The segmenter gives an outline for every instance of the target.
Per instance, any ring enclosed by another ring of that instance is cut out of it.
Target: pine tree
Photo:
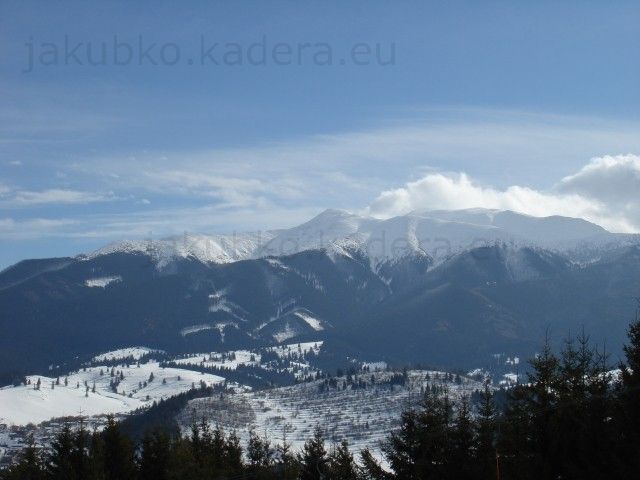
[[[555,387],[557,394],[557,405],[549,419],[550,429],[553,439],[549,456],[550,468],[554,475],[571,478],[587,478],[589,471],[593,471],[593,466],[586,467],[588,444],[599,440],[588,438],[588,432],[589,384],[592,378],[593,352],[589,345],[588,339],[583,333],[577,338],[570,337],[565,340],[564,347],[560,355],[558,377]]]
[[[329,458],[329,478],[336,480],[358,480],[359,477],[357,468],[353,456],[349,450],[348,443],[345,439],[334,449]]]
[[[449,475],[459,480],[470,480],[476,478],[476,473],[475,453],[474,449],[475,443],[475,430],[469,407],[468,399],[464,396],[461,400],[452,428],[451,437],[451,447],[450,458],[446,463],[450,465],[449,471]]]
[[[251,466],[258,470],[264,467],[268,467],[272,464],[273,458],[273,451],[267,438],[262,438],[256,434],[254,430],[249,431],[249,438],[247,451],[247,455]]]
[[[106,480],[129,480],[135,478],[134,450],[129,440],[121,431],[113,416],[109,416],[105,427],[102,434],[104,449],[104,471]]]
[[[144,436],[142,440],[142,448],[138,463],[139,480],[167,480],[169,477],[169,467],[170,457],[173,453],[171,450],[171,443],[167,434],[162,431],[155,431]]]
[[[616,424],[619,435],[618,448],[620,452],[620,457],[624,459],[623,476],[629,478],[640,470],[640,311],[638,311],[634,322],[630,326],[628,330],[628,343],[624,348],[626,364],[622,362],[619,366],[620,372],[620,384],[618,390],[619,405],[616,414],[617,420]]]
[[[261,479],[264,478],[270,478],[273,461],[274,450],[271,448],[269,440],[266,437],[262,438],[255,433],[252,429],[249,433],[249,438],[247,450],[247,457],[249,460],[249,470],[255,478]]]
[[[327,455],[322,431],[320,427],[316,426],[314,433],[313,438],[307,440],[299,457],[300,467],[300,480],[320,480],[326,478],[327,474]]]
[[[224,456],[226,468],[233,473],[241,472],[243,467],[242,456],[242,448],[240,444],[240,440],[236,432],[232,431],[227,438],[224,445]]]
[[[531,440],[526,451],[530,452],[532,463],[529,467],[530,471],[537,470],[538,478],[543,479],[553,478],[557,463],[557,458],[555,449],[557,437],[553,429],[553,424],[552,420],[557,403],[557,390],[559,379],[559,360],[552,352],[549,339],[547,336],[542,352],[538,357],[531,360],[532,372],[528,374],[529,378],[529,386],[524,388],[529,391],[526,398],[530,415],[529,435]]]
[[[481,395],[477,414],[477,420],[475,425],[476,431],[475,463],[477,464],[479,478],[495,478],[496,454],[495,446],[496,438],[496,409],[494,404],[493,395],[487,383]]]
[[[90,479],[92,462],[89,456],[89,434],[84,426],[84,422],[81,418],[79,427],[74,434],[73,438],[71,456],[71,462],[75,477],[79,479]]]
[[[217,424],[213,431],[210,452],[211,460],[213,467],[219,469],[223,467],[225,456],[225,437],[224,432],[220,426]]]
[[[299,470],[299,462],[295,455],[292,451],[292,447],[290,443],[288,443],[286,433],[286,426],[283,429],[283,442],[276,447],[277,453],[277,470],[283,480],[292,480],[297,478]]]
[[[190,434],[191,447],[194,457],[198,463],[201,463],[203,452],[202,444],[200,436],[200,429],[197,423],[193,421],[190,427],[191,435]]]
[[[395,477],[380,466],[380,463],[374,458],[371,452],[367,447],[360,452],[360,459],[362,472],[362,476],[368,480],[389,480]]]
[[[55,439],[51,444],[51,450],[49,454],[47,463],[48,477],[53,480],[64,480],[76,478],[73,467],[72,458],[72,454],[74,446],[74,441],[73,434],[69,426],[65,425],[57,435]]]
[[[401,416],[401,425],[399,430],[392,433],[387,441],[383,446],[383,451],[392,469],[398,478],[409,480],[442,477],[446,468],[451,449],[451,420],[452,410],[448,397],[427,391],[418,411],[406,411]]]

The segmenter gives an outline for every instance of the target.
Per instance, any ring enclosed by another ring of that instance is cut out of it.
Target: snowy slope
[[[396,428],[402,411],[417,404],[422,397],[424,389],[434,385],[447,388],[449,396],[454,402],[483,388],[483,383],[462,377],[460,384],[445,381],[446,372],[414,370],[409,372],[405,386],[384,384],[393,376],[395,372],[375,372],[355,376],[355,381],[365,384],[361,388],[343,387],[346,377],[337,378],[338,389],[321,389],[323,381],[307,382],[293,386],[192,400],[179,417],[182,428],[187,431],[195,411],[196,418],[207,418],[212,425],[219,425],[228,430],[235,430],[245,443],[248,439],[250,429],[265,435],[277,444],[282,443],[284,431],[287,441],[298,451],[318,425],[325,430],[326,437],[331,443],[346,439],[355,452],[367,447],[375,452],[379,451],[381,441],[387,438],[389,432]]]
[[[156,361],[126,365],[124,359],[137,358],[158,351],[143,347],[130,347],[100,354],[93,358],[94,362],[123,360],[123,364],[115,366],[98,365],[84,368],[68,375],[55,378],[35,375],[26,377],[27,385],[0,387],[0,424],[17,425],[38,424],[55,418],[79,416],[90,417],[111,414],[125,414],[142,407],[149,406],[155,401],[168,398],[204,384],[210,386],[225,383],[225,379],[221,376],[195,371],[188,367],[222,368],[228,370],[235,370],[240,366],[262,366],[266,371],[272,368],[285,369],[301,379],[318,372],[305,362],[304,355],[311,352],[317,355],[322,347],[323,341],[282,345],[266,348],[281,358],[289,358],[292,363],[288,366],[271,367],[267,364],[261,365],[262,358],[260,351],[238,350],[192,354],[172,359],[177,368],[162,366]],[[251,388],[227,381],[226,385],[237,391],[247,391]]]
[[[83,415],[88,416],[107,414],[126,413],[159,400],[168,398],[191,389],[194,383],[197,387],[202,381],[209,385],[219,384],[224,381],[223,377],[175,368],[161,368],[157,362],[149,362],[145,364],[115,367],[114,377],[110,377],[111,367],[101,366],[87,368],[58,379],[41,376],[26,377],[31,384],[0,389],[0,423],[15,425],[36,424],[58,417]],[[114,378],[119,378],[119,371],[123,376],[116,388],[118,393],[113,392],[110,385]],[[39,389],[34,388],[39,379],[41,383]]]
[[[143,401],[107,392],[93,393],[89,392],[87,397],[84,387],[80,388],[59,386],[52,390],[50,386],[52,379],[42,377],[43,385],[40,390],[36,390],[30,385],[0,389],[0,423],[6,423],[16,425],[37,424],[58,417],[83,415],[90,416],[104,414],[113,414],[131,411],[143,405]]]
[[[138,360],[144,356],[153,353],[160,352],[156,350],[145,347],[126,347],[128,348],[119,349],[100,354],[94,357],[93,361],[97,362],[101,362],[131,358]]]

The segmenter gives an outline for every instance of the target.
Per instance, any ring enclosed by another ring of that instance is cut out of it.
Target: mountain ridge
[[[141,253],[153,257],[159,267],[164,269],[173,259],[192,257],[204,263],[229,263],[244,260],[288,255],[316,249],[328,249],[342,253],[359,249],[371,259],[372,268],[377,268],[380,264],[408,254],[430,257],[437,263],[450,255],[480,246],[498,243],[509,243],[519,246],[537,246],[552,250],[567,251],[578,249],[601,249],[606,243],[619,244],[636,241],[637,235],[612,233],[597,225],[583,219],[559,216],[536,217],[507,210],[474,209],[456,210],[423,210],[385,219],[359,215],[345,210],[327,209],[306,222],[288,229],[213,235],[187,234],[156,240],[128,240],[112,243],[88,254],[78,255],[81,260],[116,252]]]
[[[0,274],[0,378],[67,363],[91,354],[139,344],[171,352],[213,351],[217,348],[250,348],[290,341],[327,340],[327,349],[339,348],[343,355],[397,362],[419,362],[448,366],[476,366],[494,353],[506,352],[524,357],[535,352],[549,324],[563,334],[584,327],[599,339],[609,338],[612,351],[619,352],[640,286],[640,251],[636,237],[602,233],[600,227],[587,225],[573,245],[587,261],[578,261],[574,250],[554,251],[539,244],[501,235],[505,231],[492,225],[469,226],[465,216],[484,216],[484,223],[513,219],[512,214],[474,211],[407,215],[384,220],[364,218],[345,212],[330,211],[302,225],[292,235],[301,242],[289,254],[261,256],[256,238],[283,239],[289,230],[271,231],[268,236],[245,237],[233,256],[214,263],[198,256],[211,237],[195,236],[194,246],[122,242],[89,256],[21,262]],[[418,242],[435,233],[450,234],[449,248],[440,253],[427,242]],[[478,244],[464,245],[470,234],[493,232]],[[317,233],[327,228],[331,235],[317,243]],[[605,240],[588,243],[593,231]],[[526,226],[539,219],[523,217]],[[456,221],[434,217],[455,215]]]

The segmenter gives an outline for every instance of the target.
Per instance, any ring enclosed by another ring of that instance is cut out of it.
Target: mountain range
[[[72,257],[21,261],[0,273],[0,377],[5,383],[19,375],[73,362],[107,350],[140,344],[173,352],[213,351],[219,348],[246,348],[287,342],[324,340],[328,356],[451,367],[481,366],[496,354],[534,355],[548,331],[557,339],[584,329],[597,341],[607,342],[607,349],[615,358],[620,352],[640,287],[640,236],[612,233],[586,220],[564,217],[533,217],[509,211],[476,209],[457,211],[422,211],[382,220],[331,209],[292,229],[224,235],[189,234],[157,240],[118,241],[93,252]]]

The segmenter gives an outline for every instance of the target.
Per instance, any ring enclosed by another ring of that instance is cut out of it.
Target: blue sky
[[[640,5],[636,2],[441,2],[39,2],[7,1],[0,3],[0,268],[24,258],[77,254],[118,238],[158,236],[185,231],[218,232],[282,227],[299,223],[325,208],[336,207],[383,216],[401,213],[410,208],[508,207],[536,214],[567,214],[583,216],[618,231],[639,231],[640,213],[634,193],[640,184]],[[114,63],[114,40],[133,52],[131,62]],[[89,66],[85,52],[90,41],[97,60],[104,44],[106,64]],[[254,52],[265,51],[265,66],[249,60],[248,51],[255,43]],[[242,66],[225,63],[224,53],[241,51]],[[65,61],[65,41],[79,53]],[[138,55],[140,45],[152,48],[150,58]],[[274,48],[293,53],[279,56],[280,64],[274,61]],[[202,51],[214,47],[212,56],[202,59]],[[378,61],[377,48],[387,64]]]

